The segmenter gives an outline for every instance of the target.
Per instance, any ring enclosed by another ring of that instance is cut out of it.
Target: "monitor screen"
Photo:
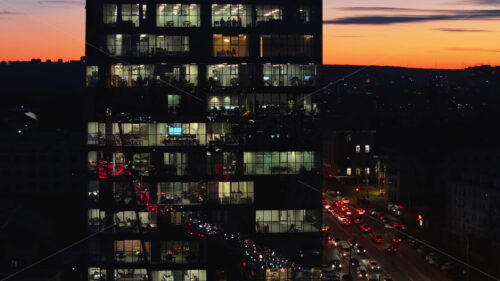
[[[182,128],[180,127],[169,127],[168,130],[169,135],[181,135],[182,133]]]

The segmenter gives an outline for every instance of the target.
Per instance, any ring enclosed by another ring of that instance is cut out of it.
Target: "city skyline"
[[[337,0],[324,2],[323,25],[324,39],[323,50],[324,64],[377,65],[428,68],[462,68],[479,65],[500,65],[500,37],[495,35],[500,31],[500,21],[494,21],[500,17],[500,0],[443,0],[435,1],[425,0],[414,3],[399,0],[379,1],[360,0],[356,1]],[[32,58],[74,60],[84,55],[84,43],[85,9],[83,0],[38,1],[34,0],[23,1],[3,0],[0,4],[0,20],[3,24],[0,28],[0,39],[3,43],[0,47],[0,61],[27,60]]]

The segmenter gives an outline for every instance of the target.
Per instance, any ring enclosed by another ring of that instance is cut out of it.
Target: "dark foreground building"
[[[321,255],[321,189],[319,117],[318,104],[313,93],[319,89],[322,58],[322,4],[320,0],[296,1],[152,1],[103,1],[87,0],[86,69],[89,114],[88,119],[88,219],[89,231],[96,234],[88,244],[88,280],[149,280],[156,281],[199,280],[290,280],[301,275],[299,268],[319,267]]]

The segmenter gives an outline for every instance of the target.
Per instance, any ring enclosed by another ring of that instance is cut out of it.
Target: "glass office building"
[[[88,242],[88,280],[174,281],[181,280],[293,280],[297,275],[296,268],[319,268],[321,260],[321,194],[310,187],[321,188],[319,105],[316,94],[321,86],[322,40],[322,4],[320,0],[168,1],[148,0],[140,1],[86,0],[86,69],[88,121],[88,230],[96,235]],[[294,262],[294,267],[271,265],[257,267],[234,243],[221,238],[230,233],[270,250]],[[194,234],[189,228],[195,221],[217,226],[218,232],[212,235]]]

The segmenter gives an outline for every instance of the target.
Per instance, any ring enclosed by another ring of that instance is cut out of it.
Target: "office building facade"
[[[313,268],[320,266],[321,238],[321,186],[319,110],[317,95],[321,82],[320,69],[322,61],[322,1],[166,1],[107,1],[87,0],[86,73],[88,104],[88,217],[89,231],[96,234],[88,244],[88,280],[247,280],[293,280],[298,268]],[[293,262],[274,264],[254,260],[229,237],[236,236],[266,250],[263,255],[280,255]],[[205,231],[192,231],[193,224]],[[212,225],[217,231],[206,231]]]

